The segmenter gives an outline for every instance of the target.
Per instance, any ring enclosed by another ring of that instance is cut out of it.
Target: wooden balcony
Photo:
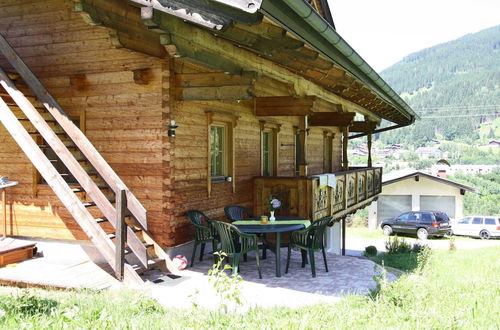
[[[269,214],[267,203],[270,196],[278,198],[282,202],[282,206],[276,214],[289,215],[294,215],[314,220],[330,215],[338,219],[365,207],[372,202],[381,191],[382,168],[378,167],[352,168],[348,171],[304,177],[254,177],[254,208],[255,214]]]

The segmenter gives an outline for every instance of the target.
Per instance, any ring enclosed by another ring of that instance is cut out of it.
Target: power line
[[[471,117],[492,116],[500,116],[500,112],[494,112],[496,113],[492,113],[474,114],[469,114],[455,115],[437,116],[419,117],[422,119],[433,119],[448,118],[452,118]]]

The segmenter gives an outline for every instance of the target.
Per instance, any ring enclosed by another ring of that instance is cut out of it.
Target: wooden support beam
[[[348,126],[346,126],[342,127],[343,138],[342,141],[343,145],[342,146],[342,150],[343,158],[342,156],[343,167],[343,171],[348,171],[349,167],[348,158],[348,144],[349,134],[349,130]]]
[[[349,131],[351,132],[355,132],[359,133],[364,132],[371,132],[376,128],[376,124],[375,122],[365,121],[353,121],[349,127]]]
[[[330,126],[345,127],[351,125],[352,120],[354,119],[355,113],[349,112],[344,113],[334,112],[315,112],[309,119],[309,126]]]
[[[307,147],[308,124],[307,115],[299,119],[299,124],[297,133],[299,134],[300,139],[300,146],[301,154],[300,152],[299,171],[299,176],[308,176],[308,170]]]
[[[124,274],[125,257],[125,253],[127,226],[125,222],[126,210],[127,210],[126,203],[126,191],[122,189],[116,194],[116,226],[115,259],[115,273],[118,280],[123,280]]]
[[[305,116],[312,114],[314,105],[317,98],[315,97],[307,96],[302,98],[298,98],[289,96],[280,96],[276,97],[259,97],[255,98],[255,116]]]
[[[368,156],[367,165],[368,167],[372,167],[372,154],[371,156],[372,150],[372,131],[368,132],[367,140]]]
[[[241,74],[232,75],[223,73],[200,73],[176,74],[175,94],[176,99],[185,101],[192,100],[244,100],[253,98],[254,94],[254,85],[258,75],[254,72],[244,72]]]

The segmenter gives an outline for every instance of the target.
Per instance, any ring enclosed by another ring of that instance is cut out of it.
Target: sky
[[[405,56],[415,52],[438,44],[456,39],[464,35],[482,30],[500,24],[500,0],[366,0],[328,0],[337,32],[349,43],[368,64],[378,72],[401,60]]]

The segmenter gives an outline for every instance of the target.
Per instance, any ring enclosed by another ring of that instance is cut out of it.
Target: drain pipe
[[[393,126],[387,127],[379,129],[377,129],[370,133],[375,134],[391,130],[407,126],[408,125],[395,125]],[[354,135],[348,137],[349,140],[361,137],[368,135],[368,132],[364,132],[366,133],[362,133]]]

